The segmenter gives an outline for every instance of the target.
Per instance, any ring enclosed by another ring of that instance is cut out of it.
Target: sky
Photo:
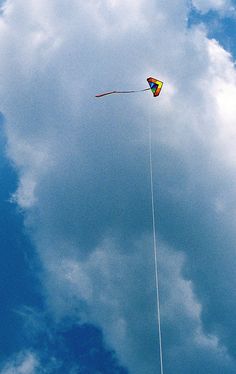
[[[236,93],[236,2],[229,0],[135,0],[73,0],[68,3],[64,0],[1,0],[0,25],[0,220],[1,224],[0,271],[0,374],[160,374],[156,318],[155,278],[153,253],[148,143],[148,127],[152,126],[154,197],[156,209],[163,347],[164,374],[232,374],[236,372],[236,273],[236,194],[235,107]],[[95,94],[108,90],[146,89],[149,75],[165,82],[160,96],[154,99],[149,91],[130,95],[115,95],[96,100]]]

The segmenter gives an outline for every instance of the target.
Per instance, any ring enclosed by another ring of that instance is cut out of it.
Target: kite
[[[150,86],[150,88],[152,92],[154,97],[160,96],[159,95],[163,85],[163,82],[151,77],[149,78],[147,78],[147,80]]]
[[[148,78],[147,78],[150,88],[148,88],[140,90],[121,91],[111,91],[95,95],[95,97],[99,98],[105,96],[113,94],[127,94],[131,93],[142,92],[150,90],[152,91],[154,97],[156,97],[159,95],[163,85],[163,82],[156,79],[152,77]]]

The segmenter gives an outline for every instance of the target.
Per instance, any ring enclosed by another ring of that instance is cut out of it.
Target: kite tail
[[[107,96],[105,95],[118,94],[127,94],[131,93],[142,92],[150,90],[152,88],[145,88],[147,89],[138,90],[122,91],[111,91],[104,93],[95,95],[95,97],[99,98],[100,97]]]

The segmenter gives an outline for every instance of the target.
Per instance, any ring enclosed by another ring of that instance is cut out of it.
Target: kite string
[[[155,274],[156,296],[157,318],[157,319],[159,342],[160,369],[161,374],[164,374],[163,367],[163,361],[162,340],[161,322],[160,301],[160,293],[159,280],[158,257],[156,234],[156,219],[155,208],[154,197],[153,176],[153,172],[152,149],[152,130],[150,116],[150,111],[149,114],[149,158],[150,180],[151,196],[152,218],[153,241],[153,248],[155,264]]]

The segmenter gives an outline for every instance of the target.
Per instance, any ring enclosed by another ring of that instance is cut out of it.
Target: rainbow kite
[[[150,88],[152,92],[154,97],[157,97],[159,95],[163,85],[163,82],[151,77],[149,78],[147,78],[147,80],[150,86]]]
[[[131,93],[142,92],[150,90],[152,91],[154,97],[156,97],[159,95],[163,85],[163,82],[151,77],[149,78],[147,78],[150,88],[148,88],[140,90],[121,91],[111,91],[100,94],[97,94],[95,97],[99,98],[107,95],[116,94],[126,94]]]

